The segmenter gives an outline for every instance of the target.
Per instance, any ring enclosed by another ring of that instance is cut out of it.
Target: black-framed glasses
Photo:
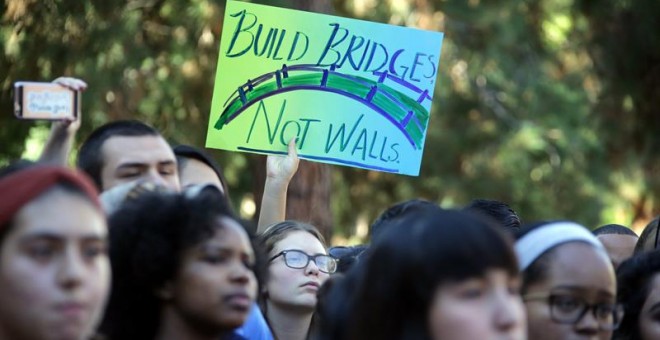
[[[542,300],[546,300],[550,308],[550,314],[553,321],[562,324],[576,324],[585,316],[587,312],[591,311],[601,330],[608,331],[615,330],[620,324],[624,313],[622,305],[614,303],[600,303],[590,304],[582,299],[567,294],[540,293],[522,296],[524,301]]]
[[[298,250],[285,250],[270,258],[268,262],[271,262],[279,256],[283,256],[286,265],[291,268],[298,269],[306,268],[311,260],[314,262],[320,271],[331,274],[335,272],[337,268],[337,260],[331,256],[323,254],[309,255],[302,251]]]

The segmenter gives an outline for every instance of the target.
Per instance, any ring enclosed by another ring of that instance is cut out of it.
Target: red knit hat
[[[92,202],[97,207],[102,211],[98,198],[98,193],[95,187],[87,176],[79,172],[60,167],[36,165],[32,167],[12,173],[0,179],[0,226],[4,225],[11,220],[16,213],[26,204],[56,184],[65,182],[73,185],[81,190]]]

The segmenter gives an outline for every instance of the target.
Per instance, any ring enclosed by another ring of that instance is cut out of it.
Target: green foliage
[[[466,1],[436,1],[430,6],[421,6],[411,15],[446,33],[434,105],[426,143],[422,172],[419,178],[408,178],[341,168],[351,195],[349,210],[338,209],[344,222],[354,217],[356,211],[368,211],[372,218],[387,204],[417,196],[436,201],[447,207],[460,206],[478,197],[507,201],[526,221],[564,218],[576,220],[591,227],[606,223],[630,224],[647,220],[658,212],[658,151],[657,122],[660,116],[639,116],[625,122],[620,117],[604,126],[607,110],[622,114],[621,105],[612,107],[609,88],[622,86],[619,79],[611,74],[613,65],[606,65],[605,77],[601,77],[596,66],[603,62],[635,65],[639,71],[657,69],[660,64],[656,58],[653,64],[637,65],[638,53],[651,54],[660,50],[657,38],[653,49],[639,45],[630,53],[620,48],[613,53],[620,59],[602,61],[593,51],[615,50],[617,41],[597,30],[613,15],[625,16],[619,2],[613,1],[607,6],[591,1],[538,1],[512,2]],[[652,162],[648,162],[648,154],[629,152],[624,162],[613,163],[614,151],[608,144],[618,144],[620,152],[632,147],[607,138],[620,134],[617,129],[633,124],[645,150],[653,150]],[[628,33],[648,44],[657,28],[651,29],[652,3],[648,2],[626,2],[629,11],[648,14],[643,26],[649,30]],[[378,11],[364,11],[363,19],[387,22],[398,15],[396,7],[381,4]],[[636,88],[627,87],[631,96],[649,97],[648,93],[660,89],[657,83],[644,85],[630,78]],[[597,18],[577,9],[588,3],[591,10],[606,12]],[[343,1],[342,5],[348,13],[356,1]],[[633,32],[637,25],[623,25]],[[611,27],[621,27],[610,21]]]
[[[4,52],[0,58],[0,105],[7,112],[0,117],[0,136],[3,146],[0,152],[0,163],[20,157],[23,151],[29,128],[34,123],[17,121],[11,114],[11,85],[16,80],[49,81],[61,75],[80,77],[90,86],[83,96],[83,126],[79,134],[79,141],[85,138],[93,128],[111,120],[137,118],[158,127],[174,143],[203,145],[210,106],[224,2],[200,0],[190,1],[146,1],[97,0],[93,1],[7,0],[0,30]],[[230,155],[221,159],[226,169],[228,177],[244,188],[250,187],[241,174],[246,166],[244,155]]]
[[[398,201],[422,196],[448,207],[460,206],[477,197],[498,199],[510,203],[526,221],[567,217],[592,227],[608,222],[626,224],[658,214],[659,181],[660,117],[654,109],[660,106],[658,21],[653,16],[657,1],[534,0],[499,2],[481,0],[373,1],[334,0],[336,14],[389,23],[415,25],[446,32],[421,175],[414,178],[341,167],[333,168],[333,208],[338,234],[351,235],[358,216],[371,220],[386,207]],[[79,141],[95,127],[109,120],[135,118],[157,126],[171,141],[201,146],[205,142],[224,6],[221,0],[5,0],[0,35],[4,53],[0,54],[0,105],[5,113],[0,116],[0,165],[21,156],[32,123],[17,121],[11,114],[11,84],[17,80],[51,80],[60,75],[77,76],[90,84],[83,97],[84,119]],[[256,156],[218,151],[214,152],[225,169],[236,205],[253,188],[248,164]],[[291,1],[254,1],[280,6],[290,6]]]

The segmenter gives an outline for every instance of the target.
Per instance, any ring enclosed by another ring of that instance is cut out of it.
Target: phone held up
[[[75,120],[79,116],[81,96],[79,91],[75,91],[54,83],[36,82],[19,81],[14,83],[14,110],[16,117],[20,119],[41,120],[57,120],[68,119]]]

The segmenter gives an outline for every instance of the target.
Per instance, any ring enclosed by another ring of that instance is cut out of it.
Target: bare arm
[[[76,120],[65,119],[52,122],[50,133],[39,160],[41,162],[55,165],[68,166],[68,160],[75,136],[80,126],[81,118],[79,115]],[[87,84],[83,81],[78,79],[65,77],[59,77],[52,82],[75,91],[83,91],[87,88]]]
[[[267,158],[267,173],[261,206],[257,230],[257,234],[263,233],[268,226],[274,223],[280,222],[286,219],[286,206],[287,192],[289,184],[298,169],[299,160],[294,139],[288,143],[288,155],[283,157],[270,154]]]

